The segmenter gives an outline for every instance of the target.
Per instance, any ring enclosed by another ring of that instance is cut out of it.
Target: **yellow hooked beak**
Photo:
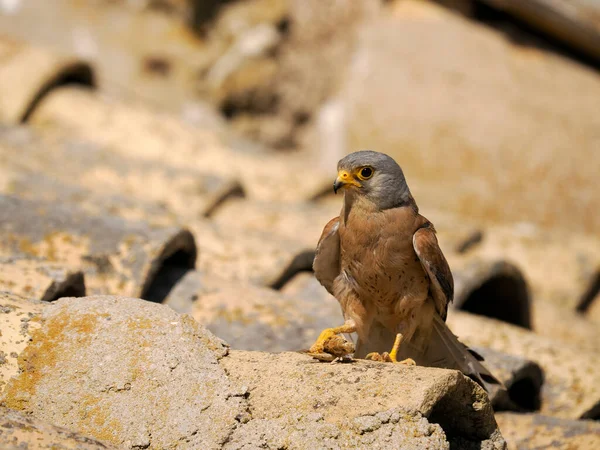
[[[335,194],[341,188],[346,186],[351,185],[359,187],[363,187],[348,171],[344,170],[340,170],[334,183],[333,187]]]

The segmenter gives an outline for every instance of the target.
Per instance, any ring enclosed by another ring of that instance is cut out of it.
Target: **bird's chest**
[[[374,217],[359,222],[351,220],[340,226],[341,268],[354,284],[354,289],[362,300],[373,302],[380,307],[394,307],[403,300],[421,299],[427,296],[429,285],[426,275],[414,250],[412,241],[413,235],[412,229],[408,227],[404,230],[396,224]]]

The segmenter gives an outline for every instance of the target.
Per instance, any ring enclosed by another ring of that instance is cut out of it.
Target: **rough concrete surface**
[[[0,291],[0,392],[3,391],[9,379],[16,375],[19,371],[18,362],[17,357],[28,345],[34,331],[40,327],[40,315],[44,306],[42,302],[28,299],[19,295],[4,291]]]
[[[31,417],[21,412],[2,407],[0,407],[0,447],[4,450],[98,450],[109,450],[117,448],[100,441],[66,429],[45,422]]]
[[[557,418],[534,414],[498,413],[496,417],[503,435],[507,441],[508,450],[537,449],[550,448],[564,450],[594,450],[600,448],[600,424],[596,421],[580,421]]]
[[[541,391],[541,413],[562,418],[575,419],[593,417],[597,417],[600,400],[600,375],[597,370],[600,360],[595,352],[586,352],[577,347],[537,335],[525,329],[491,319],[459,312],[454,310],[449,313],[448,320],[449,326],[467,345],[485,347],[531,360],[539,365],[544,373],[544,381]]]
[[[228,342],[232,348],[240,350],[253,350],[275,352],[308,349],[317,338],[323,329],[344,323],[340,308],[336,300],[332,298],[329,302],[322,302],[318,299],[310,299],[286,295],[271,289],[258,287],[248,284],[236,284],[232,286],[223,286],[208,293],[199,295],[193,306],[192,315],[197,321]]]
[[[349,364],[332,364],[316,362],[307,356],[295,353],[270,354],[266,353],[233,351],[221,363],[231,378],[249,387],[249,411],[253,419],[268,420],[293,417],[299,414],[305,416],[320,415],[325,423],[335,424],[342,428],[352,428],[352,424],[362,426],[364,432],[377,430],[386,422],[385,417],[399,408],[424,417],[431,423],[439,423],[448,438],[460,438],[479,442],[491,439],[500,445],[502,439],[495,434],[496,425],[487,395],[474,383],[456,371],[418,367],[408,367],[362,361]]]
[[[445,208],[486,222],[524,221],[571,230],[597,232],[600,228],[599,216],[588,212],[598,210],[600,200],[596,193],[597,177],[600,120],[597,114],[597,99],[600,95],[600,80],[594,70],[555,54],[512,42],[499,32],[454,14],[432,2],[422,1],[392,1],[388,14],[368,22],[363,28],[347,74],[346,83],[339,95],[344,113],[339,127],[344,153],[366,148],[390,153],[401,163],[419,206]],[[317,142],[316,149],[328,148]]]
[[[487,395],[472,381],[455,371],[367,362],[330,365],[298,353],[229,352],[226,344],[186,315],[180,315],[164,306],[126,297],[65,298],[45,305],[40,316],[41,326],[33,332],[31,343],[18,354],[20,372],[11,378],[0,398],[2,406],[19,410],[36,418],[123,448],[271,448],[310,449],[318,444],[331,449],[357,447],[416,449],[420,448],[447,449],[457,444],[493,449],[504,449]]]
[[[225,442],[238,423],[236,417],[244,412],[244,392],[231,383],[218,362],[227,352],[227,346],[188,316],[181,316],[166,307],[135,299],[120,297],[89,297],[83,299],[65,298],[44,308],[41,328],[34,333],[32,342],[19,357],[21,373],[8,383],[1,398],[3,405],[32,414],[36,418],[89,435],[120,447],[166,449],[186,446],[190,448],[217,448]]]
[[[78,271],[67,268],[60,264],[50,262],[41,258],[28,257],[22,256],[0,257],[0,290],[7,290],[25,297],[45,301],[52,301],[64,296],[85,296],[85,286],[83,273]]]
[[[0,255],[12,256],[21,254],[45,259],[85,273],[87,290],[91,293],[119,293],[148,298],[155,277],[168,264],[164,262],[177,253],[181,254],[180,265],[192,268],[196,258],[196,247],[194,238],[189,231],[174,227],[153,227],[144,222],[129,222],[122,218],[113,216],[90,216],[70,204],[23,200],[17,197],[0,195],[0,229],[4,236],[0,243]]]

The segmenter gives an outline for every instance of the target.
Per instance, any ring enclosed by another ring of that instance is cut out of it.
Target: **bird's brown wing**
[[[453,299],[454,289],[454,284],[452,275],[448,264],[438,244],[435,229],[430,222],[423,218],[423,223],[413,235],[413,247],[424,269],[428,275],[430,280],[430,291],[435,303],[436,310],[442,319],[446,320],[448,305]]]
[[[313,263],[313,270],[318,281],[326,288],[329,293],[333,295],[333,282],[340,272],[340,239],[338,231],[339,227],[339,216],[328,222],[323,231],[318,243],[315,256]]]

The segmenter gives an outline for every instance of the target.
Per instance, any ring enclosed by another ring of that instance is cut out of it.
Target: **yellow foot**
[[[416,364],[416,362],[411,358],[407,358],[401,361],[396,362],[396,363],[401,364],[415,366]]]
[[[343,325],[338,327],[332,328],[327,328],[321,332],[318,338],[308,351],[311,353],[323,353],[326,346],[326,342],[330,340],[336,335],[344,333],[352,333],[356,331],[356,326],[352,321],[348,321]]]
[[[391,354],[387,352],[381,353],[373,352],[366,355],[365,359],[374,361],[385,362],[389,362],[398,364],[411,365],[416,365],[416,362],[412,358],[408,358],[401,361],[394,360]]]
[[[365,359],[370,360],[384,362],[389,362],[407,365],[416,365],[415,361],[411,358],[408,358],[401,361],[397,361],[397,356],[400,345],[402,341],[402,336],[399,332],[396,336],[392,349],[389,353],[385,352],[382,354],[375,352],[370,353],[366,355]]]
[[[322,331],[319,336],[315,342],[310,348],[308,353],[313,353],[317,354],[324,353],[325,342],[331,338],[336,335],[334,328],[329,328]]]

